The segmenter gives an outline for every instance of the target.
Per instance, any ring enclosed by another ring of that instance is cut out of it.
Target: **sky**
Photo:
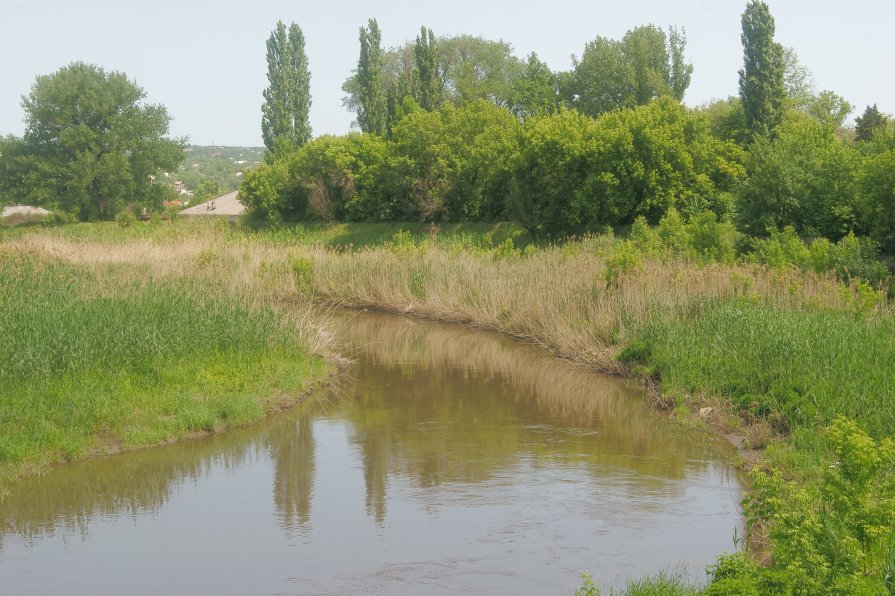
[[[123,72],[147,92],[147,102],[164,104],[172,118],[171,133],[198,145],[262,146],[260,127],[262,92],[267,85],[265,42],[278,20],[298,23],[305,35],[311,76],[311,123],[314,135],[348,132],[354,116],[342,106],[342,84],[356,66],[359,46],[357,29],[373,17],[378,20],[385,48],[414,39],[423,24],[439,35],[469,34],[510,43],[520,58],[533,51],[554,70],[569,69],[572,55],[580,55],[586,43],[599,36],[617,39],[634,27],[646,24],[685,27],[687,36],[686,56],[695,68],[684,102],[690,106],[737,94],[738,71],[742,66],[740,17],[747,0],[549,0],[482,1],[453,0],[449,2],[329,0],[311,2],[270,0],[150,0],[0,0],[0,135],[23,133],[24,127],[21,97],[28,94],[36,76],[52,73],[76,60]],[[895,0],[769,0],[778,42],[795,49],[801,63],[813,72],[817,90],[829,89],[845,97],[856,109],[853,117],[875,102],[883,113],[895,113],[895,78],[890,74],[895,53]]]

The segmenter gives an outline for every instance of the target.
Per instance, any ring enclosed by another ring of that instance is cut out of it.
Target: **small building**
[[[203,203],[198,204],[178,212],[179,216],[225,216],[231,221],[235,221],[246,212],[245,204],[238,200],[238,191],[234,191]]]

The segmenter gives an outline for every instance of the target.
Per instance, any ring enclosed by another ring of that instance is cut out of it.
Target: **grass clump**
[[[652,577],[628,581],[624,589],[619,590],[611,589],[607,594],[611,596],[693,596],[700,592],[691,585],[684,571],[673,570],[671,571],[663,571]],[[593,580],[589,574],[585,573],[582,577],[582,585],[576,589],[575,596],[598,596],[604,594]]]
[[[622,358],[661,371],[662,381],[667,388],[724,395],[743,411],[755,417],[769,420],[781,433],[808,426],[821,426],[831,423],[839,413],[859,421],[875,436],[881,437],[895,429],[895,323],[889,316],[864,316],[833,310],[783,308],[741,299],[712,304],[688,317],[658,318],[646,324],[622,353]]]
[[[94,452],[139,447],[194,433],[250,422],[300,394],[327,374],[327,364],[310,353],[309,347],[273,310],[254,307],[219,286],[202,281],[154,279],[150,272],[117,267],[88,268],[29,253],[13,252],[0,247],[0,469],[7,478]]]

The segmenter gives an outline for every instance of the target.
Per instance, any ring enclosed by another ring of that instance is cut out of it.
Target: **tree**
[[[593,116],[617,109],[644,105],[657,98],[668,95],[680,101],[689,86],[693,67],[683,59],[686,42],[685,32],[670,27],[668,34],[655,26],[649,25],[629,30],[620,41],[600,37],[587,44],[580,60],[575,59],[567,93],[567,102],[586,114]]]
[[[668,82],[671,93],[678,101],[682,101],[686,91],[689,87],[693,70],[693,66],[684,60],[684,53],[686,45],[686,29],[679,30],[675,27],[669,27],[668,42],[668,49],[670,56],[670,70]]]
[[[747,127],[753,137],[771,133],[782,120],[785,100],[784,51],[782,46],[774,41],[775,25],[767,4],[759,0],[752,0],[747,6],[742,16],[742,33],[741,38],[744,51],[744,68],[739,71],[739,86],[740,98],[745,112]]]
[[[384,60],[383,51],[381,47],[381,35],[376,19],[369,19],[367,28],[361,27],[359,32],[360,42],[360,53],[356,75],[358,95],[358,104],[357,108],[358,124],[362,132],[383,135],[386,131],[387,106],[386,99]]]
[[[801,64],[794,49],[788,47],[783,49],[784,88],[788,107],[799,109],[806,109],[815,97],[815,87],[813,74],[807,67]]]
[[[29,95],[22,100],[26,118],[26,129],[23,138],[7,137],[0,142],[0,191],[20,202],[32,203],[77,214],[80,219],[111,219],[126,202],[151,207],[159,207],[163,190],[151,180],[162,170],[173,170],[184,158],[185,139],[167,139],[170,118],[164,106],[143,103],[146,93],[123,73],[106,71],[95,65],[76,61],[52,74],[37,77]]]
[[[883,250],[889,254],[895,254],[895,127],[882,124],[872,133],[870,139],[862,144],[861,151],[866,155],[859,171],[858,181],[864,219],[871,236],[880,243]]]
[[[311,137],[311,127],[309,121],[309,112],[311,103],[310,90],[310,77],[303,33],[298,24],[292,23],[288,30],[282,21],[278,21],[275,29],[267,40],[268,86],[263,92],[264,100],[262,107],[262,134],[265,145],[274,156],[283,155],[307,143]]]
[[[857,199],[856,177],[859,164],[858,153],[852,145],[837,138],[832,128],[801,112],[793,111],[788,114],[773,138],[765,136],[757,137],[750,148],[747,166],[750,176],[740,188],[738,210],[741,228],[751,235],[764,235],[771,229],[781,229],[791,224],[799,234],[807,236],[820,235],[836,241],[851,231],[860,232]]]
[[[856,125],[856,141],[871,141],[876,131],[885,128],[888,121],[887,117],[879,111],[875,103],[872,107],[868,105],[863,114],[855,119]]]
[[[511,46],[503,41],[494,41],[468,35],[451,37],[439,39],[437,54],[442,76],[445,99],[459,105],[481,99],[485,99],[498,106],[507,107],[511,104],[513,83],[521,76],[524,67],[522,62],[513,55]]]
[[[832,91],[824,90],[813,97],[810,103],[807,107],[807,113],[823,125],[833,131],[835,131],[841,127],[845,119],[853,110],[852,105],[842,97]]]
[[[712,135],[708,118],[683,106],[671,97],[665,97],[644,106],[615,111],[595,120],[573,110],[560,110],[557,114],[530,117],[521,127],[510,195],[511,214],[534,236],[557,237],[603,227],[630,224],[640,215],[655,224],[672,205],[694,215],[708,210],[723,217],[729,215],[733,201],[732,190],[744,176],[742,150],[730,141],[721,141]]]
[[[431,29],[421,26],[421,34],[416,39],[414,53],[418,78],[418,101],[421,107],[426,110],[438,109],[442,101],[442,82],[439,77],[438,66],[437,42]]]
[[[518,117],[522,118],[544,112],[552,112],[557,110],[559,106],[558,83],[557,77],[544,62],[543,63],[533,51],[528,57],[523,72],[512,85],[510,107],[511,111]]]

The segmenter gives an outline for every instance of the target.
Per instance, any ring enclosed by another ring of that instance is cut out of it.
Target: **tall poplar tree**
[[[376,19],[369,19],[367,27],[361,27],[359,31],[360,43],[360,50],[356,78],[358,97],[357,113],[358,117],[357,122],[363,132],[383,135],[386,131],[387,119],[386,93],[384,76],[385,72],[384,56],[381,44],[381,34]]]
[[[433,110],[440,107],[441,99],[441,89],[439,77],[436,40],[432,30],[421,26],[421,35],[416,38],[415,49],[415,58],[418,75],[418,100],[421,107],[427,110]]]
[[[740,97],[745,113],[747,128],[752,137],[771,133],[782,120],[786,95],[784,80],[785,64],[783,47],[774,41],[775,23],[767,4],[759,0],[752,0],[747,6],[742,16],[742,33],[741,38],[744,51],[744,68],[739,71],[739,87]]]
[[[309,121],[309,112],[311,103],[310,90],[310,76],[303,32],[297,24],[292,23],[287,30],[283,21],[279,21],[267,41],[268,87],[263,91],[264,101],[262,108],[262,134],[265,145],[274,155],[282,155],[307,143],[311,137],[311,127]]]

